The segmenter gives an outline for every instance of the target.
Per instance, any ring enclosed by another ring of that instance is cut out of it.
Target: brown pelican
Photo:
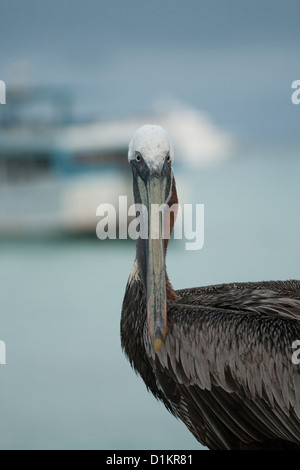
[[[300,340],[300,280],[231,283],[174,291],[166,273],[165,260],[168,239],[162,234],[165,221],[162,216],[159,226],[159,238],[136,238],[136,258],[126,288],[121,317],[121,344],[131,364],[156,398],[161,400],[169,411],[182,420],[195,437],[205,446],[211,449],[300,449],[300,365],[292,361],[294,341]],[[147,125],[139,128],[130,142],[128,156],[133,175],[133,187],[135,203],[147,206],[148,217],[141,219],[141,224],[151,222],[152,204],[166,203],[170,206],[178,201],[172,167],[174,151],[167,133],[161,126]],[[171,216],[170,225],[171,231],[175,220]]]

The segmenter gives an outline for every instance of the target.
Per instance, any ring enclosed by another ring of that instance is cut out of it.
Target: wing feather
[[[232,448],[239,442],[262,441],[266,439],[286,439],[300,444],[300,367],[292,363],[292,342],[300,337],[300,302],[297,289],[294,289],[296,298],[286,300],[280,291],[280,303],[275,303],[277,292],[270,291],[269,285],[264,289],[254,289],[254,296],[250,297],[249,284],[247,289],[242,289],[242,294],[238,291],[240,302],[235,301],[234,308],[222,307],[222,300],[218,295],[214,306],[208,290],[204,292],[204,307],[201,301],[201,289],[192,292],[184,292],[179,302],[168,304],[168,332],[160,351],[155,356],[149,342],[146,348],[152,359],[158,382],[164,374],[175,384],[177,400],[175,413],[184,420],[193,433],[207,446],[209,442],[217,448]],[[168,399],[168,386],[161,383]],[[229,291],[220,288],[221,298]],[[239,288],[234,285],[230,290],[231,294]],[[188,407],[194,411],[190,416]]]

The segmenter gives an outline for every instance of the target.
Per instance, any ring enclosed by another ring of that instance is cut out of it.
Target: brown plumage
[[[293,280],[285,281],[253,282],[225,284],[174,291],[167,277],[164,265],[165,289],[167,300],[167,329],[159,350],[155,350],[155,335],[149,326],[149,306],[147,280],[151,272],[144,273],[145,265],[141,261],[141,245],[137,244],[137,257],[126,288],[121,317],[121,338],[122,346],[133,368],[138,372],[153,395],[164,403],[168,410],[181,419],[200,442],[211,449],[300,449],[300,365],[292,363],[292,343],[300,338],[300,281]],[[177,199],[174,179],[170,170],[171,191],[167,204],[172,205]],[[134,182],[141,171],[140,166],[132,162]],[[151,162],[147,162],[150,176],[144,177],[145,185],[151,177]],[[147,245],[144,256],[148,257],[151,247]],[[167,244],[166,239],[163,243],[163,249],[166,253]],[[164,161],[161,172],[166,172]]]

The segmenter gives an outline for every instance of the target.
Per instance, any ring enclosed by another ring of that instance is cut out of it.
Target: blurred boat
[[[1,107],[0,126],[0,235],[18,235],[75,233],[80,234],[95,234],[96,225],[99,219],[96,215],[96,208],[103,203],[113,204],[118,212],[118,195],[128,196],[128,206],[133,203],[131,188],[131,175],[127,159],[128,142],[135,129],[145,122],[156,122],[167,128],[176,147],[176,152],[179,157],[176,163],[181,169],[189,166],[196,167],[218,163],[231,155],[233,142],[230,136],[221,132],[203,115],[198,111],[180,106],[168,112],[158,112],[134,118],[106,121],[100,120],[93,122],[76,122],[72,119],[71,100],[67,93],[61,90],[44,89],[16,90],[7,94],[7,105]],[[183,178],[178,183],[184,190],[183,171],[177,171]]]

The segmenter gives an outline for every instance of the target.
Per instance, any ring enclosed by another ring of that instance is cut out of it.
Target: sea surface
[[[120,314],[126,283],[135,255],[134,241],[99,241],[95,235],[88,238],[58,238],[0,239],[0,338],[6,344],[6,365],[0,365],[0,449],[196,449],[203,448],[182,424],[167,412],[147,391],[141,379],[134,372],[121,351],[119,330]],[[268,147],[244,148],[235,157],[219,166],[191,172],[187,170],[178,174],[188,189],[185,202],[205,204],[205,239],[203,248],[198,251],[185,251],[185,240],[171,241],[167,258],[168,274],[175,288],[180,288],[224,282],[300,278],[300,155],[299,148]]]

